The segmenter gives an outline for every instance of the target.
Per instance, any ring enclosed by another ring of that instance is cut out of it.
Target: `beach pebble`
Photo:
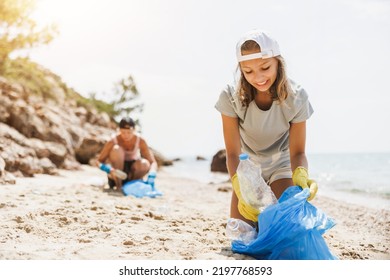
[[[125,242],[124,240],[123,245],[129,246],[134,245],[134,242],[130,240],[126,241]]]

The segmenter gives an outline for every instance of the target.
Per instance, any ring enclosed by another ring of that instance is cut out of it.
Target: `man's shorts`
[[[123,171],[127,174],[133,175],[131,173],[131,171],[132,165],[137,161],[135,160],[131,160],[129,161],[124,161],[124,167]],[[115,181],[113,179],[109,178],[108,179],[108,183],[110,188],[113,189],[115,186]],[[122,180],[122,186],[129,181],[131,181],[128,179],[124,179],[126,180]]]

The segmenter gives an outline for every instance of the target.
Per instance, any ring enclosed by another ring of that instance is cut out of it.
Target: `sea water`
[[[390,153],[347,153],[343,154],[326,154],[308,155],[310,176],[319,183],[319,192],[329,197],[376,208],[383,208],[390,209]]]
[[[309,176],[318,182],[319,188],[317,195],[322,195],[339,200],[373,208],[386,209],[390,209],[390,153],[347,153],[343,154],[312,154],[307,155],[309,163]],[[204,160],[198,160],[194,157],[183,157],[180,161],[174,162],[173,166],[163,168],[170,174],[175,176],[197,180],[204,183],[219,183],[226,182],[230,179],[227,173],[215,172],[210,172],[211,161],[212,157],[208,157]]]
[[[164,167],[164,170],[170,174],[179,177],[193,179],[197,180],[203,183],[220,183],[229,181],[229,176],[227,173],[217,172],[211,172],[211,163],[212,157],[207,157],[203,160],[197,160],[195,156],[188,156],[184,157],[181,157],[179,161],[174,162],[173,166]]]

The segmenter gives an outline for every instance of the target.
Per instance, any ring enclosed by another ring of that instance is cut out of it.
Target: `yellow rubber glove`
[[[293,173],[292,178],[294,185],[297,185],[303,188],[309,188],[310,192],[310,197],[309,195],[308,201],[312,200],[315,196],[318,190],[318,186],[316,182],[316,181],[313,180],[308,178],[309,177],[307,169],[304,167],[300,166],[295,169]]]
[[[256,222],[258,221],[258,216],[260,212],[259,210],[245,203],[245,202],[242,197],[241,193],[238,178],[236,173],[232,178],[232,182],[233,188],[237,196],[238,200],[238,210],[241,215],[247,219]]]

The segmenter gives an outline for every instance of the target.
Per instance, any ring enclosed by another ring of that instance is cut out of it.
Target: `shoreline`
[[[211,172],[209,168],[210,160],[200,161],[195,160],[195,157],[182,160],[173,166],[164,167],[167,173],[173,176],[185,179],[194,180],[207,184],[217,184],[224,183],[230,180],[227,173],[215,172]],[[390,199],[377,194],[355,190],[338,190],[330,187],[326,184],[317,179],[318,174],[315,174],[314,178],[316,178],[319,183],[319,188],[318,195],[337,200],[343,203],[353,204],[378,210],[384,209],[385,210],[390,210]],[[187,171],[191,169],[191,172]]]
[[[174,177],[163,169],[159,171],[156,180],[156,188],[164,194],[156,198],[143,198],[125,197],[121,193],[103,190],[102,186],[95,186],[103,183],[106,175],[95,167],[83,166],[81,171],[72,171],[60,170],[60,176],[38,175],[33,178],[17,178],[17,185],[0,185],[0,206],[3,222],[0,228],[0,259],[43,260],[53,259],[62,260],[96,260],[100,259],[157,260],[252,260],[248,256],[231,253],[230,242],[225,235],[225,226],[229,214],[231,190],[230,183],[222,183],[208,184],[189,179]],[[363,259],[370,260],[390,260],[390,210],[378,210],[342,202],[320,195],[312,203],[336,220],[336,226],[324,234],[324,238],[332,252],[341,260]]]

